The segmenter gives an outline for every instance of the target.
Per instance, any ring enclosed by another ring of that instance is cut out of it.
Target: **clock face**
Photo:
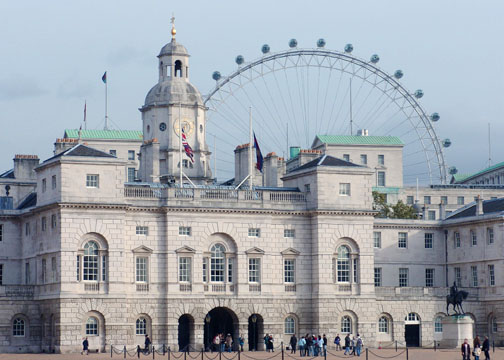
[[[188,119],[182,119],[180,122],[186,136],[189,137],[191,136],[194,130],[194,122]],[[180,133],[179,128],[179,122],[177,118],[176,120],[175,118],[173,127],[175,132],[178,137]]]
[[[160,131],[165,131],[166,129],[166,123],[162,122],[163,123],[160,123],[159,127]]]

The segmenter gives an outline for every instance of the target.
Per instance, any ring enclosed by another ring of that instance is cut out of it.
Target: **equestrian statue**
[[[449,316],[449,305],[452,304],[455,312],[454,316],[455,315],[464,315],[465,313],[462,307],[462,302],[467,299],[467,298],[469,294],[467,291],[461,290],[459,291],[457,287],[456,282],[452,283],[454,284],[450,288],[450,294],[446,296],[447,309],[446,311]],[[460,308],[460,312],[456,310]]]

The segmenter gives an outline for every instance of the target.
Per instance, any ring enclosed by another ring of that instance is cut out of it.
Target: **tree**
[[[391,205],[387,204],[386,199],[386,195],[376,191],[372,191],[373,199],[373,209],[379,211],[377,217],[382,218],[412,219],[417,219],[417,215],[415,209],[411,206],[404,203],[400,199],[395,205]]]

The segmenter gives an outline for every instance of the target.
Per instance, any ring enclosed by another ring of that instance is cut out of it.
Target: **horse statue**
[[[465,314],[465,313],[462,307],[462,302],[467,299],[467,298],[469,294],[467,291],[461,290],[459,292],[455,283],[454,284],[451,288],[450,286],[450,294],[446,296],[447,309],[446,312],[449,316],[449,306],[451,303],[456,314],[455,315]],[[459,312],[458,310],[457,312],[457,308],[461,311]]]

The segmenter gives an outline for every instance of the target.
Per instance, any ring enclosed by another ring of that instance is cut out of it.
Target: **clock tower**
[[[185,174],[196,184],[207,184],[212,182],[212,175],[210,169],[210,153],[206,144],[205,114],[206,110],[200,92],[189,82],[189,55],[185,47],[176,41],[176,31],[174,25],[174,18],[172,18],[172,40],[162,48],[158,56],[159,62],[159,77],[158,82],[147,94],[144,105],[140,109],[142,115],[144,143],[141,148],[139,178],[145,182],[179,182],[180,165]],[[193,151],[192,160],[183,149],[180,157],[180,126],[186,136],[187,142]],[[184,176],[184,182],[188,181]]]

